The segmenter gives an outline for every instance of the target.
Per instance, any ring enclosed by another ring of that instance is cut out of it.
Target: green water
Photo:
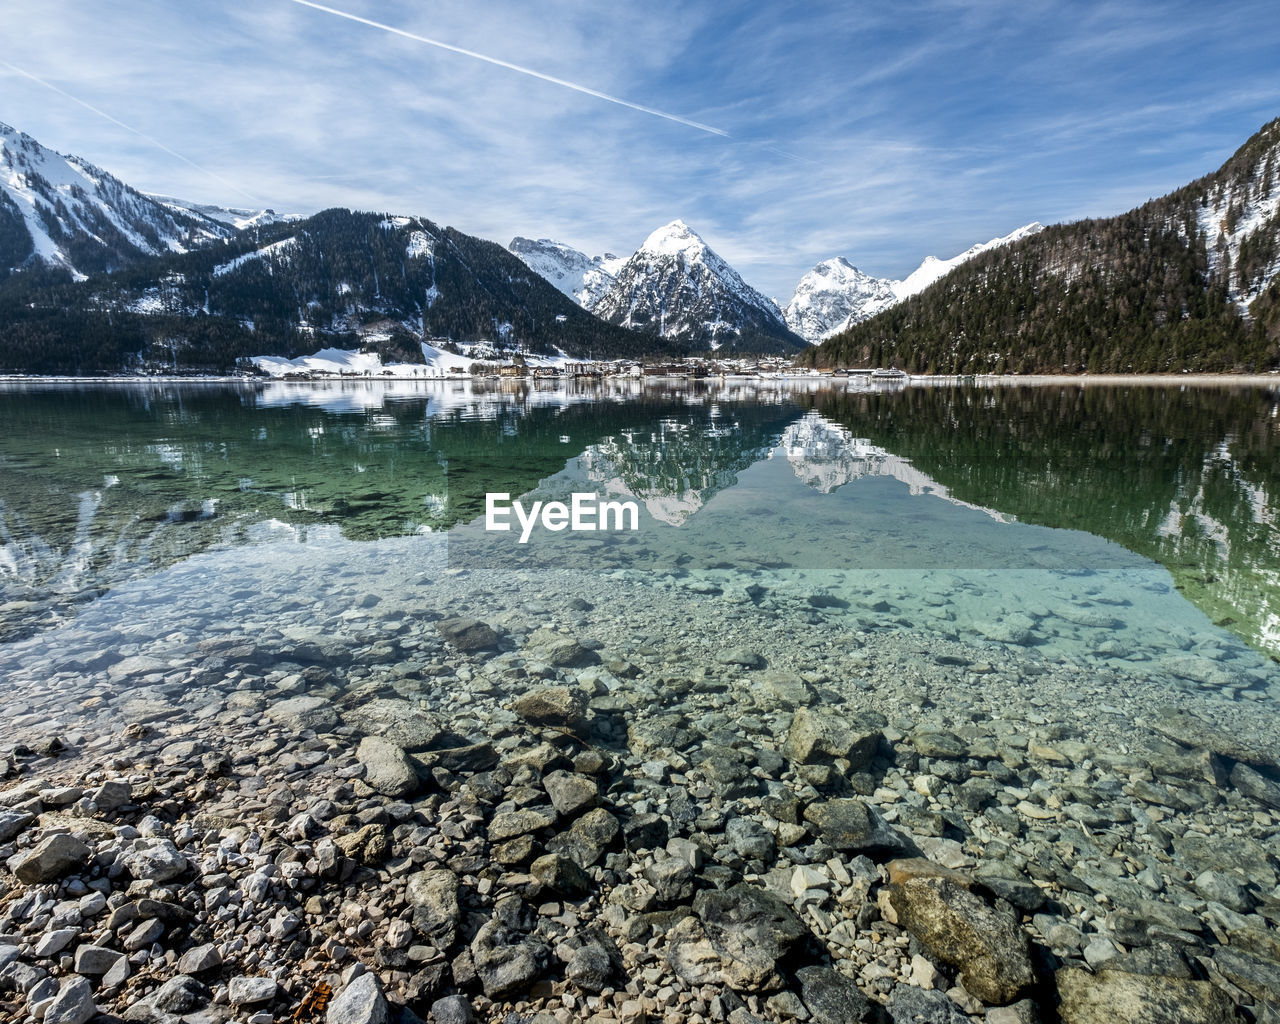
[[[891,391],[776,385],[508,387],[453,382],[432,384],[276,385],[9,385],[0,391],[0,638],[15,639],[58,628],[118,591],[157,588],[197,557],[203,586],[239,587],[262,552],[282,544],[307,546],[307,559],[356,574],[394,550],[399,560],[445,545],[439,571],[564,568],[672,581],[711,595],[794,593],[788,614],[864,628],[913,630],[1134,662],[1207,651],[1256,682],[1280,652],[1280,397],[1266,388],[1092,387],[911,388]],[[482,528],[486,492],[551,500],[577,489],[635,501],[641,510],[637,533],[537,534],[526,546]]]

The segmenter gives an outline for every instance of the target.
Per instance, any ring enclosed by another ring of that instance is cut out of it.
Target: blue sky
[[[922,3],[554,2],[327,0],[332,7],[716,128],[723,136],[283,0],[45,0],[4,14],[7,41],[0,70],[0,118],[60,151],[82,155],[142,189],[206,201],[306,213],[334,205],[421,215],[506,244],[514,234],[560,239],[588,252],[630,252],[658,225],[682,217],[759,289],[786,301],[798,277],[820,259],[840,254],[873,275],[904,276],[927,254],[946,256],[1024,224],[1115,214],[1212,170],[1264,122],[1280,115],[1280,23],[1273,0],[1255,3],[929,2]]]

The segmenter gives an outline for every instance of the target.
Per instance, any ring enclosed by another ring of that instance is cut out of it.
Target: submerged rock
[[[356,752],[357,759],[366,767],[365,781],[374,789],[386,796],[402,798],[412,795],[419,788],[419,781],[415,770],[404,750],[391,741],[378,736],[367,736],[362,739]]]
[[[459,651],[465,653],[472,653],[477,651],[498,649],[499,641],[498,634],[488,625],[473,618],[456,617],[436,621],[436,628],[443,637]]]

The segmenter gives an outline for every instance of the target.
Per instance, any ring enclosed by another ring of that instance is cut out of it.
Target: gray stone
[[[439,949],[448,949],[456,940],[460,914],[458,877],[446,868],[436,868],[415,874],[409,878],[405,898],[412,911],[413,926],[419,932],[430,939]]]
[[[559,854],[550,853],[536,859],[530,867],[530,874],[542,885],[570,898],[577,898],[589,894],[593,887],[592,880],[582,868],[572,860]]]
[[[80,932],[75,928],[64,928],[45,933],[35,945],[34,952],[37,957],[46,958],[53,956],[61,951],[77,937]]]
[[[436,717],[407,700],[396,698],[375,698],[342,712],[343,721],[366,735],[380,737],[407,751],[424,751],[444,734],[444,728]]]
[[[1280,784],[1247,765],[1239,762],[1230,772],[1230,782],[1244,796],[1273,810],[1280,810]]]
[[[123,940],[122,943],[126,951],[133,952],[146,948],[159,940],[164,932],[164,925],[158,918],[147,918],[138,923]]]
[[[74,969],[76,973],[95,976],[104,974],[124,958],[124,954],[116,950],[90,944],[78,946],[74,956]]]
[[[390,1024],[390,1010],[377,976],[367,972],[352,980],[331,1003],[326,1015],[326,1024]]]
[[[431,1005],[430,1016],[435,1024],[475,1024],[476,1019],[474,1011],[468,999],[462,995],[452,995],[437,1000]]]
[[[653,886],[658,900],[665,904],[682,903],[692,897],[694,889],[694,868],[689,862],[683,859],[660,853],[653,863],[644,868],[643,877]]]
[[[394,743],[379,736],[366,736],[361,741],[356,752],[356,757],[366,767],[365,782],[382,795],[398,799],[410,796],[419,788],[418,776],[405,751]]]
[[[566,831],[559,834],[546,844],[548,850],[564,854],[584,868],[595,864],[616,839],[620,831],[620,826],[616,817],[603,808],[595,808],[582,816]]]
[[[55,880],[87,867],[91,852],[87,845],[69,834],[59,833],[47,838],[19,860],[13,870],[18,879],[27,884],[39,884]]]
[[[692,985],[723,983],[740,992],[769,992],[780,988],[784,981],[778,965],[808,936],[808,930],[779,897],[761,888],[745,883],[740,883],[724,891],[702,890],[692,904],[695,916],[683,918],[668,934],[668,957],[675,974]]]
[[[716,660],[721,664],[742,667],[750,669],[763,668],[766,664],[765,660],[759,653],[744,646],[740,646],[722,650],[717,653]]]
[[[463,653],[472,653],[477,651],[497,649],[499,642],[498,634],[487,624],[471,618],[456,617],[441,620],[436,623],[436,627],[442,636],[459,651]]]
[[[569,818],[581,811],[593,807],[599,798],[599,787],[595,780],[587,776],[571,772],[561,770],[548,773],[543,779],[543,785],[547,792],[555,809],[561,816]]]
[[[547,686],[530,691],[515,699],[511,709],[524,720],[537,725],[545,725],[571,729],[581,724],[586,714],[586,701],[584,692],[564,686]]]
[[[603,946],[592,943],[581,946],[572,953],[565,972],[566,979],[573,983],[585,992],[598,993],[614,984],[616,973],[614,959]]]
[[[110,813],[129,803],[132,797],[132,786],[126,781],[110,780],[103,783],[90,794],[90,798],[97,807],[100,812]]]
[[[1027,937],[1012,914],[996,910],[973,893],[949,879],[940,877],[913,877],[890,887],[889,899],[901,925],[917,938],[932,957],[959,968],[965,990],[986,1003],[1007,1004],[1020,996],[1034,981]]]
[[[265,711],[268,718],[295,731],[313,730],[317,732],[325,732],[337,725],[339,719],[336,711],[327,699],[317,696],[299,696],[271,704]]]
[[[1095,975],[1082,968],[1063,968],[1055,973],[1060,1001],[1059,1014],[1062,1024],[1225,1024],[1233,1024],[1237,1019],[1231,999],[1210,982],[1171,977],[1132,974],[1121,971],[1108,971]]]
[[[131,1006],[124,1016],[128,1020],[148,1021],[154,1019],[155,1013],[145,1011],[156,1011],[160,1014],[180,1015],[190,1013],[208,1004],[211,994],[207,987],[188,975],[180,974],[165,982],[157,990]]]
[[[8,843],[28,828],[36,819],[35,815],[21,811],[6,811],[0,813],[0,843]]]
[[[241,975],[231,978],[228,984],[228,996],[230,1003],[234,1006],[254,1005],[267,1002],[274,998],[278,989],[276,981],[269,977]]]
[[[185,872],[189,866],[187,859],[169,839],[137,839],[121,859],[126,869],[136,879],[163,882],[176,878]]]
[[[813,696],[812,688],[793,672],[777,669],[766,670],[759,680],[752,680],[752,690],[758,703],[769,710],[777,707],[788,708],[802,708],[808,706]]]
[[[897,856],[914,852],[907,839],[886,823],[876,811],[854,798],[837,798],[815,803],[805,808],[804,819],[809,822],[815,837],[839,851],[876,855]]]
[[[972,1019],[941,990],[925,990],[903,985],[897,987],[888,1006],[889,1013],[894,1024],[972,1024]]]
[[[871,1012],[870,1002],[852,979],[830,968],[818,966],[807,966],[796,971],[795,976],[799,986],[801,998],[816,1024],[851,1024],[868,1019]]]
[[[195,947],[185,952],[178,961],[177,969],[183,974],[188,975],[197,974],[216,969],[221,966],[223,962],[221,954],[216,946],[210,942]]]
[[[865,768],[875,754],[881,738],[879,730],[860,727],[840,710],[821,705],[817,707],[801,707],[794,715],[783,750],[788,758],[800,764],[817,763],[837,758],[847,758],[853,771]]]
[[[524,652],[526,656],[559,668],[579,666],[590,660],[590,653],[574,638],[550,629],[542,628],[530,634],[524,645]]]
[[[488,838],[493,844],[551,827],[556,823],[556,814],[549,808],[544,809],[534,808],[523,808],[517,810],[498,813],[491,818],[488,829]]]
[[[1248,914],[1253,910],[1254,901],[1238,878],[1226,872],[1209,870],[1201,873],[1194,879],[1193,886],[1198,893],[1207,900],[1218,902],[1237,913]]]
[[[64,981],[44,1015],[44,1024],[86,1024],[97,1012],[93,999],[89,980],[79,977],[74,977]]]

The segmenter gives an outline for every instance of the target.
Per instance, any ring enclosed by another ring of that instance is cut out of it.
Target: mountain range
[[[767,353],[788,354],[809,365],[890,365],[935,372],[1223,369],[1271,367],[1280,362],[1278,123],[1272,121],[1216,172],[1121,216],[1044,228],[1036,222],[946,259],[929,257],[902,281],[871,276],[840,255],[822,261],[803,277],[785,305],[756,291],[690,227],[678,219],[655,230],[633,254],[590,257],[561,242],[516,237],[507,249],[423,218],[332,209],[307,218],[193,203],[141,192],[79,157],[56,154],[25,134],[0,124],[0,368],[30,372],[82,373],[151,368],[225,370],[254,355],[300,356],[326,349],[363,351],[388,361],[421,363],[444,350],[591,358]]]
[[[979,253],[923,291],[862,322],[852,325],[801,356],[812,365],[897,365],[908,371],[945,373],[1212,372],[1260,371],[1280,366],[1280,118],[1263,125],[1221,168],[1175,191],[1118,216],[1052,226]]]
[[[743,337],[794,343],[796,336],[812,345],[917,293],[978,253],[1022,239],[1042,229],[1040,223],[1029,224],[1008,235],[975,245],[949,260],[930,255],[904,280],[871,277],[840,256],[824,260],[803,276],[785,307],[754,290],[683,221],[677,220],[654,231],[631,257],[624,260],[612,254],[591,257],[563,242],[547,239],[534,240],[517,236],[509,245],[510,250],[585,308],[607,321],[629,327],[653,327],[659,335],[689,342],[693,348],[719,349],[724,344],[742,343]]]

